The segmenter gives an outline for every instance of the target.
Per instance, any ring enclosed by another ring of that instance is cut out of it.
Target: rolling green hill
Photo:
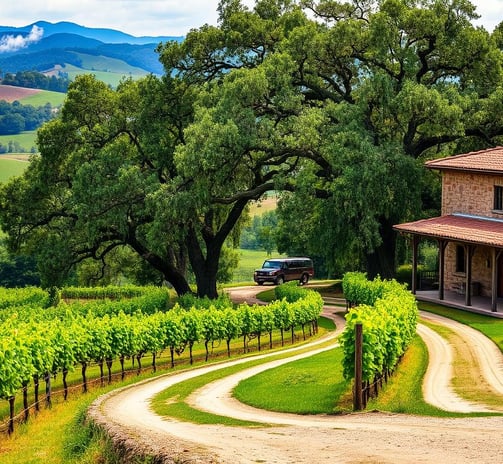
[[[36,94],[25,97],[19,100],[23,105],[31,105],[36,107],[45,105],[49,103],[54,107],[62,105],[66,97],[65,93],[50,91],[42,90]]]
[[[121,79],[125,77],[139,78],[146,75],[148,73],[140,69],[130,66],[119,60],[103,57],[95,57],[87,54],[87,64],[95,62],[96,66],[91,65],[94,69],[81,68],[70,64],[66,64],[63,70],[68,76],[70,80],[74,80],[77,75],[88,74],[93,74],[98,79],[113,87],[117,86]]]

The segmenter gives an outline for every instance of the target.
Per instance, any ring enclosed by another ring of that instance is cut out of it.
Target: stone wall
[[[484,296],[491,297],[491,283],[492,275],[491,248],[481,246],[477,246],[474,253],[472,263],[472,281],[478,283],[480,288],[480,295]],[[456,273],[456,247],[458,244],[454,242],[449,242],[445,251],[445,276],[444,285],[446,290],[455,291],[460,291],[461,285],[465,285],[466,277],[465,273]]]
[[[446,171],[443,173],[442,192],[442,215],[457,213],[463,213],[498,218],[503,219],[503,213],[493,211],[494,199],[494,185],[503,186],[503,176],[498,176],[452,171]]]

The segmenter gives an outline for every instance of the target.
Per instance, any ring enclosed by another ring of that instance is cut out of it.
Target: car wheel
[[[278,285],[280,285],[284,283],[284,278],[283,276],[279,276],[278,278],[277,276],[276,283]]]
[[[262,285],[265,283],[262,281],[258,281],[257,284],[261,286]]]
[[[307,284],[309,280],[309,276],[307,274],[303,274],[301,277],[300,281],[300,285],[307,285]]]

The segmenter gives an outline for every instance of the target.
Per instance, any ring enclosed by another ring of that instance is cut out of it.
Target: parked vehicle
[[[279,285],[287,281],[298,280],[301,285],[307,284],[310,278],[314,276],[314,269],[312,260],[310,258],[302,257],[294,257],[290,258],[283,258],[267,259],[263,264],[262,268],[254,271],[254,280],[258,285],[262,285],[266,282],[270,282]]]

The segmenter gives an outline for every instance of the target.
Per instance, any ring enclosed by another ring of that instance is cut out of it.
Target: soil
[[[11,104],[14,100],[19,100],[26,97],[40,92],[40,89],[35,89],[19,87],[7,85],[0,85],[0,100],[4,100]]]
[[[237,402],[231,395],[232,388],[242,379],[298,357],[310,355],[320,350],[320,341],[311,342],[312,352],[304,354],[296,353],[296,347],[288,350],[293,356],[285,360],[269,362],[207,385],[192,395],[189,400],[197,408],[223,415],[258,422],[257,427],[234,427],[218,425],[199,425],[157,416],[149,407],[150,398],[170,385],[209,371],[245,361],[237,360],[164,376],[112,392],[98,399],[89,411],[89,415],[109,432],[123,452],[127,463],[128,453],[153,454],[162,462],[209,463],[372,463],[434,463],[479,464],[503,462],[503,448],[501,444],[503,416],[448,418],[439,418],[372,412],[332,416],[326,415],[303,416],[258,410]],[[489,411],[490,407],[476,403],[468,403],[455,394],[450,385],[452,354],[454,347],[421,323],[417,331],[427,344],[429,352],[429,365],[423,388],[426,401],[448,411],[475,412]],[[503,355],[494,344],[475,330],[438,316],[422,314],[423,318],[445,325],[463,335],[456,339],[466,341],[464,349],[469,351],[480,367],[480,373],[496,392],[503,392]],[[253,303],[257,287],[241,288],[233,298]],[[325,315],[334,318],[340,332],[344,319],[333,308],[325,307]],[[335,346],[335,334],[331,334],[322,341],[331,338]]]

